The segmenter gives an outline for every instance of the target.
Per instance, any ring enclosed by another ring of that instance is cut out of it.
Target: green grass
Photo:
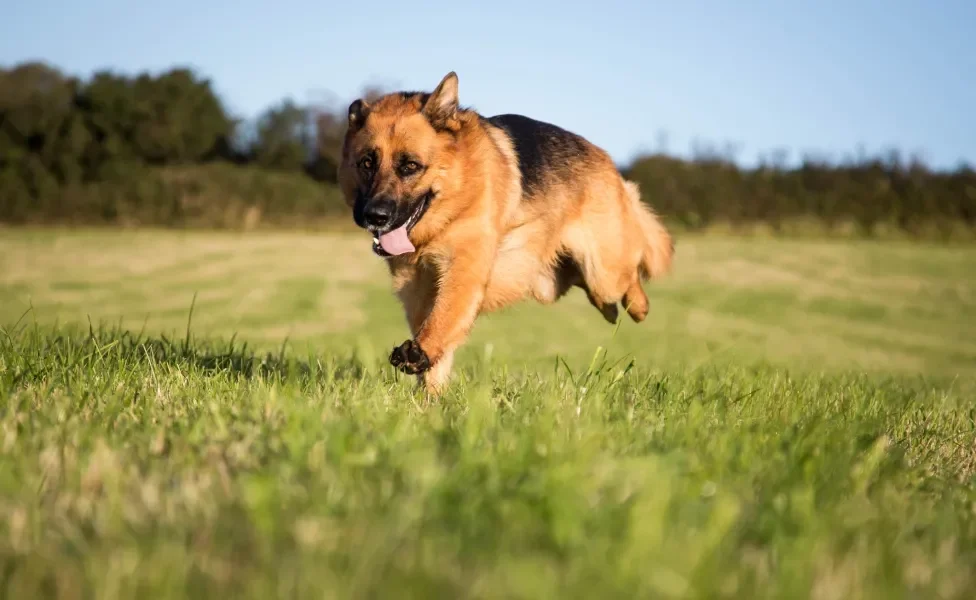
[[[967,598],[976,580],[976,248],[905,243],[681,237],[673,276],[647,286],[653,310],[645,323],[608,327],[578,292],[553,307],[523,305],[480,321],[457,361],[458,380],[440,402],[429,402],[384,359],[408,333],[384,272],[364,236],[341,235],[5,230],[0,238],[0,594],[10,598],[514,597],[531,598],[735,597],[740,598]]]

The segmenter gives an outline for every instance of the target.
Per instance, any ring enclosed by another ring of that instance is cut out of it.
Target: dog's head
[[[383,257],[415,252],[414,242],[423,230],[422,220],[436,221],[436,198],[442,192],[454,164],[456,135],[460,128],[458,101],[458,80],[455,72],[445,76],[431,94],[400,92],[385,95],[371,103],[357,98],[348,108],[348,128],[343,142],[342,159],[339,169],[339,182],[346,204],[353,209],[354,222],[374,235],[373,251]]]

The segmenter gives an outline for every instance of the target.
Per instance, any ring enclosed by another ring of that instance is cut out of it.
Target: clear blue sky
[[[7,65],[29,59],[43,59],[81,76],[103,67],[129,72],[162,69],[176,64],[194,66],[212,79],[227,106],[248,118],[287,95],[301,102],[333,97],[347,103],[368,81],[429,90],[450,69],[459,73],[461,101],[485,113],[518,112],[557,123],[584,134],[624,162],[638,150],[656,147],[658,131],[667,132],[669,152],[687,155],[693,139],[740,146],[742,162],[751,163],[757,153],[783,147],[793,155],[811,150],[838,157],[862,147],[871,154],[893,145],[906,152],[921,152],[932,165],[953,167],[961,158],[976,164],[976,0],[737,0],[645,2],[531,0],[470,3],[399,1],[281,0],[276,11],[271,0],[176,0],[157,2],[130,0],[12,0],[0,13],[0,63]]]

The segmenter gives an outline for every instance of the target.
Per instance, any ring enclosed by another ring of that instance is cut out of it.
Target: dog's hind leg
[[[617,248],[619,241],[596,235],[591,228],[577,223],[566,231],[563,238],[563,246],[574,262],[577,270],[578,276],[574,284],[584,290],[590,303],[600,312],[609,323],[616,324],[618,316],[618,304],[628,287],[628,278],[621,277],[621,265],[625,262],[620,256],[621,252]]]
[[[584,291],[589,301],[610,324],[615,324],[618,317],[618,309],[616,303],[604,302],[592,293],[584,280],[580,267],[576,260],[571,256],[565,254],[560,257],[550,276],[544,276],[542,283],[546,285],[536,285],[536,298],[542,303],[550,303],[560,299],[571,287],[578,287]]]
[[[635,276],[623,297],[622,303],[625,309],[634,322],[642,322],[646,317],[649,309],[647,296],[641,286],[640,278]]]
[[[603,302],[593,295],[584,283],[578,286],[584,290],[590,303],[597,309],[608,323],[612,324],[616,324],[619,314],[617,303],[607,303]]]
[[[579,266],[583,282],[593,304],[599,308],[621,302],[633,321],[640,322],[646,318],[648,311],[648,299],[641,285],[643,280],[661,276],[670,268],[673,251],[673,244],[669,233],[654,213],[641,203],[638,186],[630,182],[622,182],[622,185],[591,190],[581,208],[581,216],[563,231],[562,242]],[[618,202],[609,202],[604,199],[615,194]]]

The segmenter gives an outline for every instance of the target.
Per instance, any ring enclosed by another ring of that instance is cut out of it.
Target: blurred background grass
[[[513,365],[546,365],[558,354],[577,362],[588,360],[597,347],[608,348],[618,356],[631,355],[643,365],[669,368],[705,363],[767,363],[793,368],[951,374],[971,371],[976,363],[976,292],[971,274],[976,272],[976,250],[970,247],[899,242],[823,241],[690,234],[678,237],[674,273],[648,285],[652,313],[642,325],[623,319],[617,328],[609,325],[575,292],[550,308],[528,302],[480,319],[458,361],[479,360],[489,346],[493,357]],[[193,335],[227,339],[234,335],[256,347],[275,348],[287,342],[294,349],[322,352],[367,351],[384,355],[408,333],[383,263],[370,252],[368,235],[352,233],[263,233],[79,230],[7,230],[0,240],[0,322],[11,323],[30,310],[26,318],[43,323],[121,323],[130,329],[182,335],[192,314]]]

